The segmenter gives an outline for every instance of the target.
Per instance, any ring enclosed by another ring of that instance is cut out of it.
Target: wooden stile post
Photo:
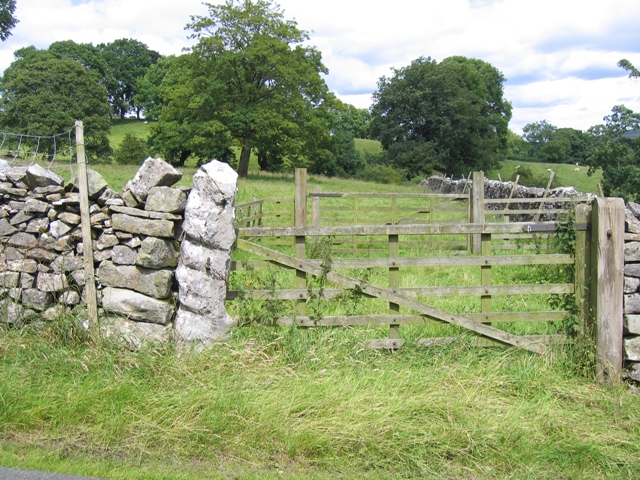
[[[473,172],[472,177],[472,188],[470,198],[470,204],[471,222],[477,224],[485,224],[484,207],[484,171]],[[476,254],[480,254],[482,249],[481,242],[481,234],[472,234],[472,253]]]
[[[299,227],[307,227],[307,168],[295,168],[295,192],[294,215],[294,226]],[[305,251],[306,239],[304,235],[294,237],[296,258],[304,259],[306,255]],[[307,274],[302,270],[296,270],[296,288],[306,290],[307,288]],[[306,300],[301,300],[298,304],[298,314],[302,315],[306,315]]]
[[[596,346],[597,350],[596,369],[596,377],[598,381],[606,383],[615,383],[620,381],[623,356],[623,300],[624,270],[624,230],[625,226],[624,201],[620,198],[605,198],[597,197],[593,204],[592,218],[591,261],[591,306],[596,322]]]
[[[575,273],[574,277],[575,289],[575,307],[580,320],[578,335],[591,335],[595,329],[593,323],[590,301],[589,286],[591,283],[591,233],[587,229],[591,224],[592,207],[590,205],[582,204],[575,207],[575,215],[576,235],[575,258]]]
[[[92,237],[90,221],[88,190],[88,182],[84,140],[83,127],[83,121],[76,121],[75,124],[79,193],[81,216],[81,226],[83,241],[83,255],[85,279],[85,290],[88,314],[89,329],[97,328],[98,320],[97,294],[96,292]]]

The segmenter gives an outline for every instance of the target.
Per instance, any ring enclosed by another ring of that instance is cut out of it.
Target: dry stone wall
[[[485,199],[508,199],[513,189],[512,199],[544,198],[545,188],[529,187],[518,185],[514,186],[514,182],[503,182],[484,178],[484,193]],[[446,194],[458,193],[459,194],[471,191],[472,181],[468,179],[455,180],[447,177],[432,176],[422,181],[420,185],[427,187],[433,191]],[[548,191],[547,198],[586,197],[592,200],[595,195],[579,192],[573,187],[559,187]],[[540,203],[522,203],[512,202],[509,208],[513,210],[538,210]],[[567,207],[565,203],[548,201],[543,205],[542,209],[554,209]],[[510,215],[510,221],[526,221],[530,220],[530,215]],[[540,220],[547,221],[556,219],[554,214],[541,214]],[[487,209],[503,209],[504,205],[495,204],[487,206]]]
[[[624,279],[624,337],[623,342],[625,362],[626,364],[625,375],[629,378],[640,382],[640,219],[640,204],[628,202],[625,212],[625,247],[624,254],[625,258]]]
[[[194,190],[174,186],[183,175],[163,160],[148,158],[120,193],[111,190],[101,176],[90,169],[88,173],[91,223],[96,284],[100,309],[100,323],[108,335],[118,335],[136,347],[143,339],[167,340],[175,334],[178,340],[208,344],[227,332],[232,322],[225,311],[226,279],[229,274],[231,246],[235,239],[233,225],[237,175],[228,165],[214,161],[202,167],[194,178]],[[0,159],[0,321],[15,325],[36,318],[51,319],[84,303],[86,276],[84,266],[79,195],[74,178],[66,185],[60,176],[39,166],[15,167]],[[207,299],[209,309],[194,303],[194,297]],[[179,329],[175,329],[177,311]]]

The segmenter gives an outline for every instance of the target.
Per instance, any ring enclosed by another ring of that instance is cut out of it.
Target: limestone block
[[[140,203],[130,191],[126,190],[122,193],[122,198],[125,205],[128,207],[134,208],[138,206]]]
[[[63,292],[60,296],[60,301],[63,305],[67,305],[74,306],[79,304],[81,300],[80,294],[74,290],[68,290]]]
[[[637,294],[628,294],[624,295],[624,314],[633,314],[640,313],[640,294],[636,293]]]
[[[24,289],[33,288],[34,288],[35,282],[35,275],[24,272],[20,272],[20,288]]]
[[[625,209],[625,231],[632,233],[640,233],[640,222],[635,216],[629,209]]]
[[[108,186],[107,182],[104,179],[99,173],[91,169],[87,169],[87,187],[88,195],[89,199],[94,200],[99,197]],[[74,174],[67,186],[72,188],[79,191],[79,183],[78,179],[77,174]]]
[[[638,289],[639,286],[640,288],[640,278],[636,277],[631,277],[625,276],[624,279],[624,293],[635,293]]]
[[[26,251],[26,258],[34,260],[38,262],[51,262],[58,258],[57,254],[48,250],[41,248],[34,248]]]
[[[96,200],[97,204],[101,206],[104,206],[109,204],[113,204],[124,205],[124,202],[121,197],[120,194],[111,189],[107,187],[104,190]]]
[[[174,323],[174,330],[177,340],[184,342],[199,343],[203,346],[207,347],[217,340],[225,338],[233,325],[233,319],[225,313],[222,317],[216,317],[209,315],[203,315],[180,308],[176,316]]]
[[[624,315],[624,329],[625,333],[640,335],[640,315],[628,314],[630,315]]]
[[[207,271],[202,271],[190,268],[185,266],[181,263],[176,270],[175,274],[180,286],[179,297],[181,308],[184,307],[193,312],[212,318],[224,319],[226,314],[224,302],[226,297],[226,284],[225,280]]]
[[[111,258],[112,254],[112,249],[104,249],[106,250],[98,251],[94,251],[94,262],[99,263],[100,263]]]
[[[623,343],[624,347],[624,359],[631,361],[640,361],[640,336],[631,337],[625,338]]]
[[[0,272],[0,288],[14,288],[18,287],[20,279],[20,272],[15,272],[10,271],[8,272]]]
[[[177,215],[172,213],[158,212],[143,210],[136,208],[127,207],[119,206],[112,206],[108,209],[113,212],[126,214],[127,215],[148,219],[164,220],[179,221],[183,219],[182,215]]]
[[[8,245],[13,246],[20,248],[32,248],[36,246],[37,242],[37,238],[33,235],[26,233],[18,232],[10,237],[7,243]]]
[[[179,259],[179,254],[176,250],[172,241],[154,237],[147,237],[141,244],[140,249],[135,259],[135,264],[146,268],[159,269],[169,267],[176,267]]]
[[[27,222],[33,218],[34,218],[35,214],[26,212],[24,210],[19,212],[10,218],[9,223],[14,226]]]
[[[627,207],[627,209],[631,211],[634,215],[636,218],[640,217],[640,204],[632,202],[628,202]]]
[[[45,214],[49,210],[50,206],[48,203],[38,200],[31,198],[25,202],[24,212],[35,213]]]
[[[635,382],[640,382],[640,363],[636,363],[629,365],[624,372],[625,379],[626,378],[631,379],[637,381]]]
[[[172,330],[171,326],[167,326],[149,323],[131,321],[123,318],[118,318],[108,317],[102,320],[100,328],[105,336],[113,341],[122,342],[128,348],[135,350],[140,349],[145,342],[159,343],[164,343],[169,342]]]
[[[183,212],[186,204],[187,195],[183,190],[167,187],[152,187],[149,191],[146,201],[145,210],[150,211],[170,213],[178,213]]]
[[[71,281],[76,285],[80,286],[80,287],[84,286],[86,282],[85,277],[85,271],[83,270],[78,270],[71,272],[69,276]]]
[[[72,227],[65,223],[59,220],[54,220],[56,221],[51,222],[49,228],[49,232],[53,237],[57,239],[65,235],[71,231]]]
[[[19,324],[23,323],[31,317],[35,317],[35,313],[25,307],[21,303],[8,299],[0,300],[0,322],[11,324]]]
[[[171,320],[175,311],[174,307],[167,301],[158,300],[134,291],[109,287],[105,287],[102,292],[102,305],[105,310],[109,312],[124,316],[131,320],[164,325],[168,324]]]
[[[39,217],[41,218],[36,218],[30,221],[29,222],[25,231],[27,233],[42,233],[48,231],[50,223],[49,219],[46,217]]]
[[[26,183],[31,188],[51,186],[60,186],[64,185],[64,181],[62,177],[51,171],[37,164],[33,164],[26,168]]]
[[[37,187],[32,190],[33,194],[49,196],[50,195],[63,195],[65,191],[63,186],[55,185],[49,185],[51,186]]]
[[[41,311],[45,310],[48,306],[52,304],[54,299],[51,293],[42,291],[38,289],[25,289],[22,293],[22,302],[26,307],[37,311]]]
[[[235,197],[237,189],[237,174],[228,164],[212,161],[199,169],[193,177],[193,188],[190,192],[185,210],[185,219],[182,227],[187,237],[197,243],[216,249],[230,250],[235,240],[235,231],[233,223],[235,218]]]
[[[136,252],[132,249],[126,246],[122,245],[117,245],[113,247],[111,259],[112,259],[113,263],[120,265],[136,265]]]
[[[78,270],[84,269],[83,257],[77,256],[72,254],[67,255],[59,255],[52,261],[50,265],[53,271],[60,273],[66,273]]]
[[[164,220],[155,220],[139,218],[124,214],[114,214],[112,217],[112,221],[113,229],[130,233],[158,237],[172,238],[174,233],[174,224],[172,221]]]
[[[99,250],[103,250],[114,246],[119,244],[119,240],[117,236],[104,233],[98,238],[95,247]]]
[[[59,292],[65,290],[68,286],[67,278],[64,274],[54,273],[44,273],[40,272],[37,276],[36,281],[36,287],[40,290],[44,292]]]
[[[9,271],[19,272],[34,273],[38,271],[38,264],[35,260],[27,259],[21,260],[15,260],[7,261],[7,267]]]
[[[3,173],[10,182],[14,185],[24,183],[26,182],[27,173],[26,172],[26,167],[11,167],[3,171]]]
[[[11,235],[17,232],[17,229],[9,223],[6,219],[7,218],[4,218],[0,219],[0,236],[4,236]]]
[[[74,226],[80,224],[81,220],[81,216],[70,212],[63,212],[58,215],[58,219],[62,221],[71,226]]]
[[[145,160],[133,179],[125,185],[124,190],[130,191],[136,198],[139,202],[144,202],[151,188],[156,187],[165,186],[169,187],[173,185],[182,178],[182,173],[160,158],[154,159],[150,157]]]
[[[101,283],[106,286],[131,289],[157,299],[168,299],[171,295],[171,288],[173,281],[173,272],[169,270],[155,270],[126,265],[116,265],[110,261],[105,261],[100,264],[98,277]]]

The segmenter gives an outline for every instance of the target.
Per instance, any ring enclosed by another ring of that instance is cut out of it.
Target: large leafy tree
[[[303,143],[304,119],[311,119],[315,124],[322,123],[321,116],[309,115],[309,111],[320,108],[333,100],[320,73],[327,73],[318,50],[303,43],[309,38],[305,31],[299,29],[295,21],[286,19],[279,7],[268,0],[227,0],[221,5],[207,4],[209,15],[192,17],[192,21],[188,26],[197,42],[190,53],[194,60],[188,64],[195,71],[189,81],[194,98],[190,107],[201,110],[200,115],[209,125],[224,126],[224,135],[229,135],[240,149],[238,172],[240,176],[247,176],[251,151],[261,152],[263,156],[275,152],[281,156],[300,156]]]
[[[547,120],[530,123],[523,128],[524,138],[528,144],[528,160],[549,163],[585,163],[590,153],[591,139],[589,135],[579,130],[571,128],[559,128],[551,124]]]
[[[15,27],[18,22],[14,15],[16,4],[16,0],[0,0],[0,41],[6,41],[11,34],[11,30]]]
[[[640,138],[635,138],[628,133],[640,128],[640,113],[635,112],[621,105],[612,108],[612,113],[604,118],[605,123],[590,128],[588,132],[593,138],[594,145],[589,158],[590,173],[593,173],[596,169],[601,168],[603,173],[603,189],[608,196],[621,196],[633,201],[640,201]]]
[[[456,175],[465,173],[472,169],[487,169],[493,167],[504,155],[507,149],[508,123],[511,117],[511,104],[504,99],[503,90],[504,76],[490,64],[481,60],[457,56],[448,58],[439,63],[430,58],[421,57],[413,61],[409,66],[393,70],[392,77],[382,77],[373,98],[371,130],[374,137],[378,138],[394,166],[404,169],[409,177],[430,173],[434,170]]]
[[[6,128],[20,133],[49,136],[69,130],[74,124],[75,120],[83,120],[85,127],[86,148],[88,152],[98,155],[110,154],[110,148],[107,136],[110,128],[109,106],[106,100],[106,90],[99,82],[100,78],[98,73],[87,69],[78,62],[64,58],[58,58],[49,52],[36,50],[32,47],[16,51],[16,59],[5,71],[0,81],[0,123]]]
[[[130,111],[135,111],[139,119],[142,107],[136,104],[136,82],[145,75],[147,69],[158,61],[160,54],[156,51],[149,49],[147,45],[137,40],[123,38],[107,44],[101,44],[97,47],[101,53],[105,66],[105,81],[111,106],[114,112],[122,118]]]

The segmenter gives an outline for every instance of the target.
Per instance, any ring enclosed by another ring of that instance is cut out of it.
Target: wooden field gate
[[[475,333],[477,346],[512,345],[540,354],[550,345],[571,342],[563,326],[573,321],[581,331],[594,316],[603,288],[598,268],[619,260],[606,257],[607,245],[624,237],[624,220],[620,234],[619,199],[596,199],[593,209],[584,199],[553,199],[555,206],[545,212],[561,213],[575,210],[575,252],[557,252],[553,238],[562,222],[508,221],[511,215],[524,213],[509,208],[509,200],[503,200],[505,210],[486,210],[499,201],[484,199],[483,172],[475,173],[472,190],[456,195],[412,194],[307,193],[306,171],[299,168],[296,172],[296,193],[291,224],[277,220],[279,226],[270,226],[260,201],[237,206],[244,210],[242,226],[237,230],[237,249],[232,265],[232,283],[227,299],[231,307],[241,301],[286,302],[290,308],[272,321],[279,325],[330,327],[368,325],[388,325],[388,335],[370,342],[372,348],[397,349],[404,344],[400,328],[414,329],[419,336],[433,329],[437,335],[414,339],[422,347],[450,341],[462,331]],[[538,199],[531,218],[539,217],[545,199]],[[445,336],[439,335],[439,328],[432,325],[447,326]],[[268,285],[255,280],[268,277],[272,280]],[[605,281],[607,288],[617,282]]]

